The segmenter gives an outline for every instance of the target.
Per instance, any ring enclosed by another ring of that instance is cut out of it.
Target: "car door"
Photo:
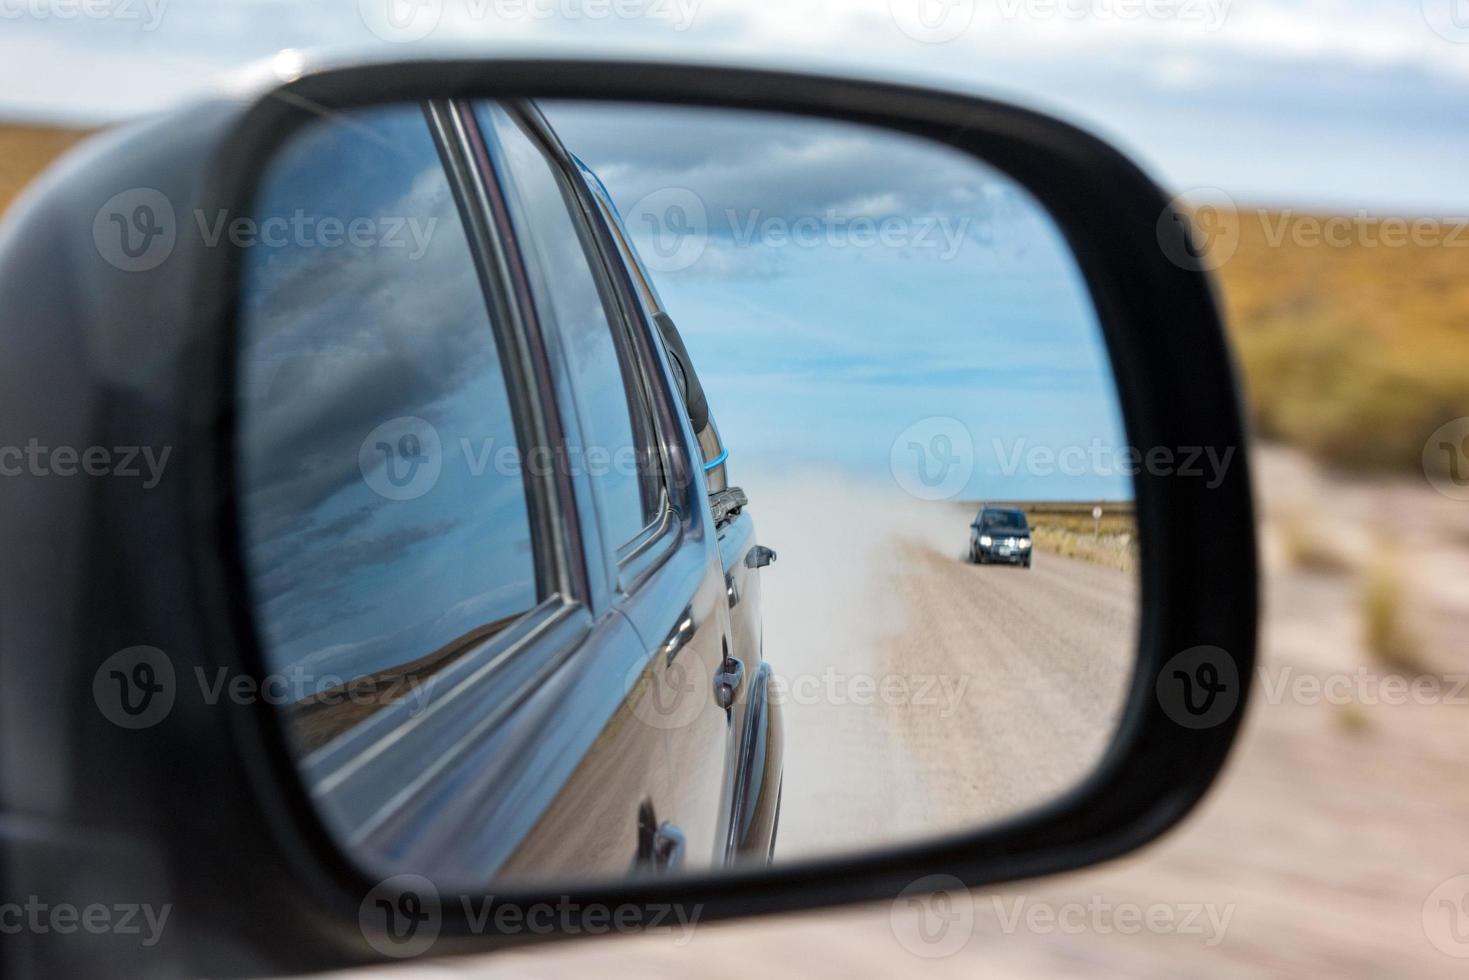
[[[645,842],[658,868],[706,866],[722,857],[723,814],[727,811],[725,765],[727,713],[713,706],[713,688],[729,647],[724,592],[699,514],[690,510],[688,491],[668,479],[667,422],[652,411],[663,383],[649,372],[626,314],[628,295],[609,267],[565,157],[550,131],[519,109],[484,102],[474,109],[519,242],[549,357],[564,382],[556,387],[560,411],[566,419],[567,469],[577,492],[584,555],[595,610],[613,610],[629,622],[642,643],[644,658],[628,666],[615,691],[628,697],[627,706],[565,793],[574,801],[581,785],[602,786],[616,766],[626,767],[626,745],[656,740],[660,750],[643,754],[644,765],[662,767],[661,793],[648,796],[640,819],[652,836]]]
[[[551,165],[604,294],[604,313],[616,322],[629,400],[648,422],[645,475],[651,485],[645,526],[629,539],[630,521],[605,539],[605,570],[614,600],[650,652],[645,674],[629,678],[629,689],[641,682],[652,695],[638,722],[663,735],[670,799],[654,814],[667,845],[682,849],[684,867],[702,867],[725,858],[734,762],[732,713],[714,694],[734,651],[727,593],[708,507],[698,445],[692,444],[658,344],[623,262],[570,155],[533,107],[520,104],[509,109],[482,109],[481,116],[503,114],[502,129],[512,117],[520,134],[528,132]]]
[[[251,603],[265,667],[300,686],[280,715],[307,789],[333,833],[389,870],[410,869],[448,883],[530,874],[617,875],[650,853],[645,813],[667,800],[663,733],[639,722],[655,692],[624,685],[648,660],[647,645],[609,599],[605,577],[587,573],[602,560],[594,505],[568,469],[545,463],[582,438],[573,418],[563,420],[523,275],[513,274],[514,228],[496,221],[475,150],[455,106],[405,104],[356,113],[348,125],[319,128],[282,148],[262,180],[254,217],[264,225],[298,214],[385,227],[411,217],[427,230],[418,252],[357,239],[330,250],[295,245],[255,249],[244,257],[239,382],[239,498]]]
[[[774,556],[757,545],[753,516],[748,507],[725,513],[713,526],[717,551],[715,560],[722,584],[729,628],[720,675],[729,681],[734,702],[728,709],[715,702],[703,704],[696,736],[680,740],[669,751],[687,760],[687,765],[714,768],[708,759],[709,746],[723,736],[725,786],[720,816],[732,818],[742,772],[748,712],[744,710],[761,677],[762,647],[759,569]],[[602,224],[604,246],[625,276],[644,335],[653,339],[649,359],[667,358],[668,332],[677,330],[665,308],[650,275],[642,263],[606,186],[583,162],[572,158]],[[728,491],[727,465],[729,454],[720,437],[711,404],[708,423],[696,436],[700,491],[707,497]],[[736,827],[724,826],[725,858],[733,855]],[[685,371],[694,372],[697,368],[682,350]],[[696,508],[710,519],[715,515],[702,503]],[[686,413],[681,408],[675,414],[680,421]],[[677,384],[669,392],[676,395]]]

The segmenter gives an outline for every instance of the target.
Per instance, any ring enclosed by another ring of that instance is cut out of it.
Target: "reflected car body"
[[[253,215],[262,227],[296,213],[389,216],[413,187],[414,215],[436,226],[418,255],[383,249],[337,258],[325,249],[246,250],[241,287],[239,487],[245,563],[264,661],[272,673],[310,672],[307,695],[282,707],[290,747],[322,818],[361,860],[464,880],[529,881],[704,869],[771,855],[781,777],[781,730],[760,648],[759,548],[743,491],[724,485],[724,452],[684,342],[650,287],[602,184],[574,160],[533,103],[479,101],[379,107],[299,130],[274,156],[261,178]]]
[[[1024,512],[1018,508],[986,506],[980,510],[971,526],[969,561],[977,564],[1002,563],[1031,567],[1033,544],[1033,536]]]

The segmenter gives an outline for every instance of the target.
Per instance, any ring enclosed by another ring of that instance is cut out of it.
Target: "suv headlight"
[[[991,536],[982,534],[979,538],[980,545],[988,547],[992,544],[992,540]]]
[[[1029,549],[1032,543],[1030,538],[1025,538],[1019,540],[1019,546],[1022,550]]]

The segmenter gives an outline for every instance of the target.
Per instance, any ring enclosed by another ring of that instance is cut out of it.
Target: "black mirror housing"
[[[497,906],[636,907],[648,924],[671,902],[699,908],[702,921],[891,897],[931,874],[978,886],[1061,872],[1115,857],[1148,843],[1184,818],[1216,779],[1241,724],[1256,651],[1256,557],[1245,433],[1232,363],[1209,278],[1188,255],[1186,223],[1163,192],[1130,161],[1096,137],[1038,112],[968,95],[868,80],[730,67],[611,60],[522,58],[372,62],[314,69],[104,137],[43,180],[2,227],[0,265],[0,418],[21,444],[32,435],[59,446],[174,446],[169,475],[149,493],[91,485],[0,480],[0,581],[8,598],[0,628],[0,717],[27,722],[17,757],[49,758],[47,767],[3,767],[5,816],[24,815],[0,831],[9,886],[15,894],[72,892],[99,880],[121,897],[176,905],[177,924],[138,972],[252,975],[342,968],[386,959],[360,929],[359,910],[378,884],[339,851],[304,793],[274,713],[267,704],[180,705],[157,727],[128,732],[98,716],[91,681],[108,655],[147,637],[176,651],[177,670],[264,674],[239,551],[232,437],[240,253],[228,241],[211,249],[183,235],[168,262],[133,271],[97,261],[90,229],[102,202],[139,187],[161,194],[179,217],[245,211],[264,163],[295,127],[323,112],[381,102],[454,98],[575,98],[725,107],[844,119],[925,137],[978,156],[1023,184],[1056,218],[1095,298],[1132,446],[1208,447],[1234,462],[1216,486],[1145,471],[1136,480],[1143,606],[1137,665],[1121,725],[1102,763],[1084,783],[1048,805],[975,832],[848,858],[723,875],[496,894]],[[436,953],[474,953],[537,937],[478,928],[468,912],[482,897],[442,893]],[[1173,678],[1203,658],[1228,680],[1227,710],[1198,717],[1179,701]],[[708,424],[708,404],[677,331],[665,316],[658,324],[682,371],[691,425]],[[94,545],[85,564],[54,539],[54,528],[84,528]],[[108,943],[97,943],[77,969],[128,969]],[[0,955],[12,976],[41,952],[9,942]],[[43,412],[46,392],[73,391],[75,412]],[[87,851],[86,862],[61,860],[73,848]]]

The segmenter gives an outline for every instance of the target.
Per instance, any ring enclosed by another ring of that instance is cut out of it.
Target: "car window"
[[[651,423],[625,341],[620,341],[593,270],[564,189],[545,150],[502,107],[484,103],[477,110],[502,182],[506,187],[518,240],[533,253],[526,261],[538,309],[550,312],[563,343],[569,370],[575,382],[577,414],[583,436],[585,467],[595,481],[606,537],[614,547],[628,543],[649,524],[657,510],[660,488],[656,468],[645,465],[651,444]]]
[[[600,178],[579,159],[572,157],[593,195],[603,219],[610,230],[624,264],[631,274],[648,315],[665,311],[651,277],[627,234],[620,214]],[[725,462],[728,455],[720,437],[711,406],[709,410],[709,424],[696,434],[704,464],[707,486],[711,493],[724,489],[727,484]]]
[[[259,239],[244,250],[240,353],[239,487],[250,588],[268,667],[291,680],[296,734],[310,746],[337,734],[382,704],[324,710],[325,696],[347,681],[429,674],[533,607],[540,600],[525,481],[520,468],[514,415],[486,300],[450,183],[421,107],[404,105],[349,113],[339,124],[304,127],[275,157],[260,183],[254,213]]]
[[[626,233],[620,213],[601,179],[582,161],[573,155],[572,159],[591,191],[605,220],[612,232],[626,266],[632,274],[640,294],[650,313],[665,311],[651,276]]]

